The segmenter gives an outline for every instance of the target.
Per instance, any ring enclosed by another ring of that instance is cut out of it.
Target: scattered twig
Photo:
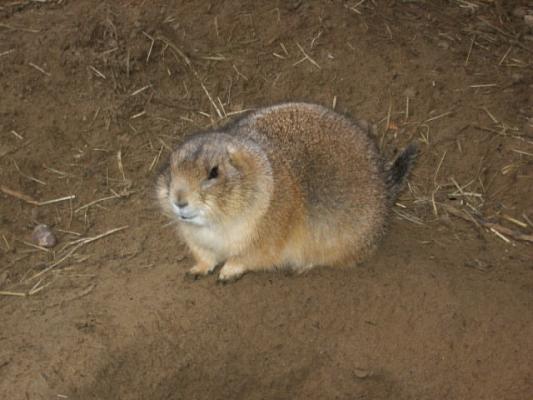
[[[293,66],[295,66],[306,60],[313,64],[313,65],[319,69],[321,69],[320,65],[306,53],[302,46],[298,43],[296,43],[297,46],[304,56],[303,58],[293,64]]]
[[[29,65],[40,72],[47,76],[51,76],[51,74],[50,73],[46,71],[42,68],[35,64],[31,62],[29,62],[28,65]]]
[[[133,92],[132,92],[130,96],[135,96],[139,94],[152,86],[150,83],[149,85],[147,85],[141,88],[136,90]]]
[[[527,234],[505,227],[497,223],[489,222],[482,218],[463,211],[461,211],[454,207],[446,204],[445,207],[448,212],[453,215],[460,218],[474,223],[479,226],[483,226],[496,235],[501,239],[508,243],[512,242],[504,235],[506,235],[516,240],[525,241],[533,243],[533,234]]]
[[[21,171],[18,165],[15,160],[12,160],[15,167],[19,174],[23,177],[29,180],[33,181],[42,185],[47,185],[46,182],[45,182],[34,177],[26,174]]]
[[[516,149],[512,149],[512,151],[518,154],[524,155],[528,156],[533,157],[533,153],[531,153],[524,151]]]
[[[499,122],[494,116],[488,109],[487,107],[482,107],[482,108],[492,121],[496,124],[500,123]]]
[[[35,274],[27,280],[30,281],[48,272],[62,263],[74,254],[77,250],[83,246],[105,237],[128,228],[128,226],[122,226],[124,227],[115,228],[93,237],[77,239],[69,243],[69,245],[74,245],[65,255],[41,271]]]
[[[24,201],[27,203],[38,206],[42,206],[73,199],[77,196],[71,195],[55,199],[44,201],[38,201],[27,195],[14,190],[8,188],[0,184],[0,190],[6,194]]]
[[[74,199],[77,197],[74,195],[68,195],[70,196],[65,196],[60,198],[49,200],[40,202],[39,201],[37,205],[40,206],[47,205],[51,204],[65,201]]]
[[[512,237],[517,240],[525,241],[533,243],[533,234],[525,234],[512,229],[508,228],[496,223],[492,223],[485,221],[481,221],[482,225],[492,230],[492,231],[496,230],[502,233]]]
[[[124,182],[125,180],[126,182],[126,178],[122,161],[122,152],[120,148],[119,151],[117,153],[117,160],[118,168],[121,173]]]
[[[233,64],[233,68],[239,76],[240,76],[246,81],[248,81],[248,78],[238,70],[235,64]]]
[[[464,65],[467,66],[469,62],[470,57],[473,47],[473,46],[475,42],[475,36],[473,36],[471,40],[470,46],[468,51],[467,56],[465,60]]]
[[[41,30],[33,29],[29,28],[17,27],[2,23],[0,23],[0,28],[4,28],[12,30],[17,30],[25,32],[35,33],[39,33],[40,31]]]
[[[118,199],[122,198],[127,197],[133,193],[133,192],[128,191],[124,191],[113,195],[98,199],[97,199],[79,207],[73,213],[77,213],[92,206],[101,202],[106,201],[112,199]]]
[[[522,215],[524,219],[529,225],[529,226],[533,228],[533,221],[530,219],[529,218],[525,212]]]
[[[437,186],[437,178],[441,167],[448,151],[445,150],[439,162],[435,172],[434,174],[433,181],[435,186]]]
[[[130,119],[136,119],[146,114],[146,110],[144,110],[131,116]]]
[[[0,291],[0,296],[11,296],[22,297],[26,297],[27,295],[26,293],[22,292],[3,291],[2,291]]]
[[[501,239],[507,243],[511,243],[511,241],[501,233],[493,227],[489,227],[489,230],[492,232]]]
[[[22,241],[21,242],[26,245],[45,252],[50,254],[51,250],[45,247],[44,247],[31,243],[32,242]]]
[[[219,118],[223,119],[224,117],[222,113],[213,99],[213,98],[205,86],[196,70],[194,69],[190,60],[180,49],[167,39],[161,36],[155,39],[163,41],[163,43],[167,44],[173,53],[176,59],[181,58],[185,63],[198,81],[203,90],[216,112]]]
[[[106,78],[106,76],[101,72],[93,66],[91,65],[89,65],[88,68],[94,72],[97,76],[105,80]]]
[[[399,217],[406,220],[418,225],[425,225],[425,223],[419,218],[414,215],[411,214],[401,210],[394,208],[393,211]]]
[[[147,63],[148,63],[154,46],[155,40],[154,38],[145,32],[144,31],[142,32],[150,41],[151,39],[151,44],[147,55],[146,62]]]
[[[527,224],[512,217],[507,215],[503,215],[503,219],[504,218],[510,222],[514,223],[514,224],[526,229],[528,228],[528,226]]]
[[[51,284],[50,283],[50,282],[44,285],[40,286],[39,286],[43,280],[41,279],[29,290],[26,292],[3,291],[0,291],[0,296],[4,296],[23,297],[27,297],[32,296],[38,293]]]
[[[489,83],[487,84],[475,84],[468,86],[471,88],[480,88],[495,87],[499,85],[496,83]]]
[[[11,132],[16,138],[20,140],[24,140],[24,137],[14,130],[11,130]]]
[[[2,236],[4,242],[6,246],[6,251],[10,251],[11,248],[7,239],[5,235],[3,233]]]
[[[498,65],[502,65],[505,60],[511,51],[512,50],[512,46],[509,47],[509,48],[502,57],[499,62]]]
[[[0,188],[1,191],[6,194],[24,201],[27,203],[35,205],[39,205],[38,201],[29,196],[14,190],[8,188],[2,185]]]
[[[157,154],[154,158],[148,169],[148,172],[152,171],[152,170],[157,164],[159,160],[161,155],[164,148],[163,144],[162,146],[161,144],[159,152]]]
[[[5,56],[14,52],[15,50],[16,49],[11,49],[0,53],[0,57]]]
[[[450,111],[443,113],[433,117],[431,117],[428,119],[423,122],[425,123],[439,119],[449,115],[453,113],[453,111]]]

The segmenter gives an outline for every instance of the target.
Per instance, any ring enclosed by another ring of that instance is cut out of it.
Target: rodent
[[[309,103],[283,103],[250,112],[220,128],[191,135],[172,153],[168,165],[157,178],[156,195],[163,212],[178,222],[178,230],[197,263],[187,272],[194,276],[208,275],[220,264],[219,281],[238,280],[245,272],[287,267],[300,272],[316,266],[340,266],[358,264],[373,252],[384,232],[388,213],[405,182],[416,158],[417,147],[410,143],[390,165],[383,159],[373,139],[364,125],[321,105]]]

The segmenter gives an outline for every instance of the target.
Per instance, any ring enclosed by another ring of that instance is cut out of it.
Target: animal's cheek
[[[210,214],[215,213],[219,210],[219,203],[215,197],[210,194],[207,194],[202,200],[202,205],[204,209],[204,211]]]
[[[210,207],[212,203],[212,199],[209,193],[202,193],[198,198],[198,203],[206,207]]]
[[[169,189],[168,182],[165,178],[160,178],[158,182],[156,190],[157,196],[160,200],[166,199],[167,198],[169,194]]]

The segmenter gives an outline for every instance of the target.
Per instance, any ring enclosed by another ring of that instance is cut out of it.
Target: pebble
[[[355,368],[353,372],[354,372],[354,374],[357,378],[362,379],[369,377],[371,374],[372,373],[368,370],[363,368]]]
[[[33,243],[41,247],[50,248],[55,246],[57,242],[56,236],[48,225],[42,224],[38,224],[34,229],[32,235],[32,239]]]

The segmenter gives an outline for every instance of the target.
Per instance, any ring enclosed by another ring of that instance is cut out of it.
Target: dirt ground
[[[0,347],[0,398],[7,399],[532,399],[533,388],[533,132],[527,118],[533,117],[533,3],[526,1],[251,1],[7,1],[0,2]],[[350,269],[319,268],[299,277],[281,272],[250,274],[230,285],[217,285],[214,276],[193,282],[183,277],[192,260],[154,203],[153,188],[157,171],[184,134],[221,123],[244,110],[287,100],[312,100],[377,124],[377,140],[388,157],[413,139],[420,144],[421,154],[407,189],[391,215],[389,231],[378,252],[365,263]],[[50,224],[59,241],[53,249],[36,248],[30,240],[37,223]]]

